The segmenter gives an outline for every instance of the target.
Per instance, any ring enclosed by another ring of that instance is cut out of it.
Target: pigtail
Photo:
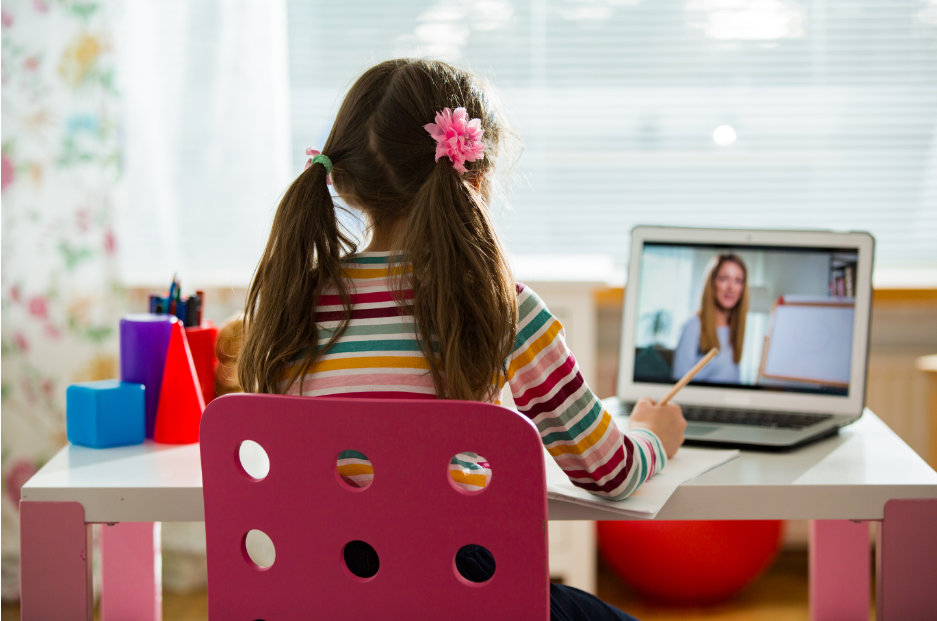
[[[511,352],[516,330],[517,312],[515,284],[508,263],[489,217],[486,203],[471,182],[470,174],[463,179],[445,159],[436,165],[412,201],[403,242],[404,254],[412,265],[412,277],[397,287],[413,286],[413,311],[424,355],[429,362],[437,394],[456,399],[491,400],[496,390],[496,375]]]
[[[292,183],[279,204],[265,249],[248,290],[244,318],[244,345],[238,369],[240,383],[246,392],[283,392],[308,370],[316,356],[319,333],[315,320],[315,306],[324,286],[335,282],[344,306],[348,307],[349,294],[341,274],[341,258],[355,249],[354,241],[340,229],[333,200],[327,186],[327,172],[323,165],[312,165]],[[330,344],[342,333],[339,329],[330,340]]]

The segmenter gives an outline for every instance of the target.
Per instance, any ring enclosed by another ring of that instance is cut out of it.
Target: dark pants
[[[550,599],[551,621],[576,621],[597,620],[620,621],[638,621],[634,617],[610,605],[593,595],[570,586],[550,583]]]
[[[550,588],[551,621],[637,621],[635,618],[607,604],[593,595],[573,587],[551,583]],[[456,556],[456,566],[462,576],[473,582],[485,582],[495,573],[495,561],[489,552],[481,546],[469,545],[460,549]],[[364,577],[374,575],[379,567],[379,560],[373,548],[360,542],[352,542],[345,548],[345,561],[351,571],[357,575]]]
[[[608,604],[591,594],[569,586],[550,583],[550,599],[551,621],[637,621],[635,618]],[[467,579],[476,582],[482,582],[494,575],[495,567],[494,559],[486,549],[480,546],[469,545],[462,548],[456,555],[457,570]]]

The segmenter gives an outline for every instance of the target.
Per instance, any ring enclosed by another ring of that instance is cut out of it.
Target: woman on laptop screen
[[[749,294],[746,264],[739,256],[731,253],[716,255],[710,264],[703,289],[699,311],[683,325],[674,355],[673,368],[673,378],[680,378],[712,348],[719,348],[719,354],[695,376],[695,381],[726,383],[740,383],[739,365],[745,333],[745,325],[749,304]]]

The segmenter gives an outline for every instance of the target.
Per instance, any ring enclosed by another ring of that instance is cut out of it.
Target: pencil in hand
[[[661,406],[666,404],[687,384],[718,354],[719,350],[714,347],[687,372],[658,403],[657,405]]]

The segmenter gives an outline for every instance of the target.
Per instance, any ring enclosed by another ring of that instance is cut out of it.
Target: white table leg
[[[878,533],[877,546],[877,594],[876,603],[878,619],[884,621],[898,620],[937,619],[937,499],[896,499],[885,503],[884,518]]]
[[[809,617],[814,621],[845,619],[867,619],[869,615],[871,566],[869,530],[867,523],[842,520],[812,520],[809,525]]]
[[[84,510],[81,503],[20,501],[21,619],[43,621],[93,619],[93,603],[91,561],[91,528],[84,520]]]
[[[132,619],[140,621],[158,621],[162,620],[160,523],[127,522],[102,526],[101,534],[102,568],[101,621]]]

